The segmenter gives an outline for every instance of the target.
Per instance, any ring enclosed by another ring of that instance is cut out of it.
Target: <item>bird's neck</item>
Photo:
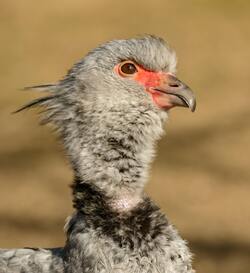
[[[75,137],[70,139],[66,145],[77,179],[77,183],[89,183],[93,185],[107,196],[111,200],[111,205],[118,210],[128,210],[136,206],[142,197],[144,187],[147,180],[149,167],[154,155],[154,148],[156,140],[160,137],[163,131],[162,126],[164,118],[153,111],[144,109],[143,111],[125,112],[120,114],[114,111],[113,113],[102,113],[101,116],[92,112],[89,115],[85,114],[85,122],[75,126],[80,130]]]

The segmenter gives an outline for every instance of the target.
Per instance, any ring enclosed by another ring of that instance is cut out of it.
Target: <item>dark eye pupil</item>
[[[137,72],[137,70],[134,64],[132,63],[126,63],[121,66],[121,71],[126,74],[135,74],[133,73]]]

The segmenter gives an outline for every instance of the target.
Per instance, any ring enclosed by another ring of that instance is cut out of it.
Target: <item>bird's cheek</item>
[[[174,105],[171,103],[170,98],[169,96],[158,92],[153,92],[155,93],[149,92],[151,97],[152,97],[152,99],[157,106],[165,110],[167,110],[173,107]]]

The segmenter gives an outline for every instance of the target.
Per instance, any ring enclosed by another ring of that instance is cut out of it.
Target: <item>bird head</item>
[[[103,44],[91,51],[71,68],[65,78],[60,81],[56,84],[49,85],[35,86],[29,88],[37,88],[51,91],[52,95],[35,100],[21,108],[18,111],[34,106],[40,105],[51,106],[51,101],[54,105],[53,109],[55,110],[55,104],[60,105],[63,101],[69,106],[73,104],[78,105],[82,103],[86,105],[91,105],[100,109],[127,107],[138,107],[142,106],[147,108],[153,109],[157,112],[166,111],[176,106],[189,107],[191,111],[195,111],[196,105],[195,97],[191,89],[176,77],[175,73],[176,69],[176,56],[174,52],[163,39],[148,34],[147,36],[124,40],[113,40]]]
[[[80,91],[84,100],[96,104],[97,101],[102,108],[124,106],[130,108],[131,104],[135,107],[143,106],[160,110],[166,111],[176,106],[188,107],[194,112],[196,104],[194,95],[190,88],[175,76],[176,64],[176,55],[162,39],[154,36],[143,37],[125,40],[113,40],[102,45],[92,51],[72,68],[66,78],[61,82],[65,83],[74,81],[75,85]]]

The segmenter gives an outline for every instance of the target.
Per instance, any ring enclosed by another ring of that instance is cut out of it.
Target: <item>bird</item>
[[[145,35],[133,38],[112,40],[104,43],[92,50],[76,63],[61,80],[53,84],[40,85],[27,88],[47,92],[45,95],[28,103],[15,112],[35,107],[43,107],[41,120],[43,124],[50,123],[56,128],[74,173],[72,188],[74,213],[66,220],[65,230],[66,238],[64,247],[48,249],[36,248],[0,249],[0,273],[139,273],[195,273],[192,264],[192,254],[185,240],[181,238],[177,230],[167,217],[144,191],[148,176],[150,165],[155,155],[155,145],[164,133],[164,125],[169,115],[169,110],[177,106],[185,107],[195,111],[196,101],[193,91],[176,76],[176,53],[163,38],[152,35]]]

